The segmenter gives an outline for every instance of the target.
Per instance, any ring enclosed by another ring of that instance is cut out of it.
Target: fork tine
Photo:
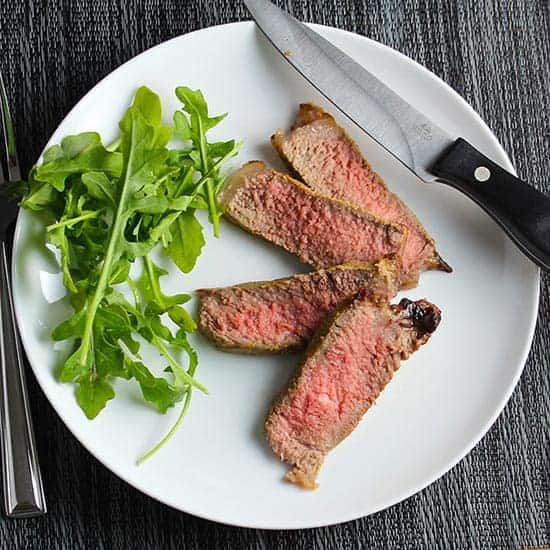
[[[15,136],[8,104],[7,96],[1,71],[0,72],[0,104],[2,132],[7,159],[8,181],[13,182],[21,180],[21,175],[15,141]],[[1,172],[0,177],[4,178]]]
[[[0,161],[0,186],[4,185],[6,183],[6,179],[5,178],[1,160]],[[0,116],[1,114],[1,108],[0,110]]]
[[[4,117],[3,112],[2,101],[0,101],[0,150],[3,150],[3,142],[5,141],[4,136]],[[6,179],[4,173],[3,160],[0,156],[0,185],[4,185],[6,183]],[[0,71],[0,87],[2,87],[2,77]],[[3,157],[3,152],[2,155]]]

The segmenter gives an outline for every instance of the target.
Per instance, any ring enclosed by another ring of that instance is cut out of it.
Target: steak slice
[[[198,325],[201,332],[217,345],[223,348],[253,352],[274,352],[304,348],[317,329],[330,313],[350,300],[362,289],[373,295],[389,300],[397,293],[400,274],[400,262],[396,259],[381,259],[377,264],[353,262],[330,268],[271,281],[246,283],[224,288],[202,289],[197,291],[200,300]]]
[[[403,287],[416,286],[420,271],[428,269],[437,269],[449,272],[453,270],[437,253],[434,241],[410,209],[393,193],[386,186],[380,177],[363,157],[356,145],[336,123],[334,118],[319,107],[309,104],[302,104],[295,124],[289,132],[284,133],[279,131],[272,136],[272,144],[282,157],[307,185],[317,192],[332,198],[343,200],[367,210],[382,218],[401,224],[409,230],[402,257],[404,276],[402,283]]]
[[[252,161],[235,173],[221,193],[220,202],[227,217],[251,233],[262,237],[296,255],[303,261],[317,268],[325,268],[345,263],[352,260],[363,261],[375,261],[394,253],[400,254],[405,243],[406,229],[393,223],[382,220],[367,212],[342,201],[333,200],[319,195],[301,183],[284,174],[268,169],[262,161]]]
[[[315,479],[326,454],[351,433],[400,366],[400,360],[405,359],[427,341],[440,322],[440,309],[426,300],[412,301],[404,299],[396,306],[361,295],[334,316],[331,322],[314,339],[306,357],[289,387],[274,403],[265,424],[269,444],[280,459],[292,466],[285,478],[306,488],[316,488]]]

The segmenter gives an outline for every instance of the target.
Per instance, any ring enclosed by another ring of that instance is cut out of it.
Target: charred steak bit
[[[352,260],[363,261],[375,261],[394,253],[401,254],[405,241],[407,230],[401,226],[382,220],[367,212],[344,202],[323,197],[288,176],[266,168],[263,162],[255,161],[247,164],[234,175],[221,193],[220,201],[227,217],[251,233],[262,237],[296,255],[303,261],[317,268],[332,267]]]
[[[400,262],[396,259],[383,259],[375,264],[358,262],[352,262],[331,268],[272,281],[247,283],[224,288],[202,289],[197,291],[200,300],[199,311],[199,327],[202,333],[220,347],[251,352],[275,352],[305,347],[319,326],[329,314],[350,300],[362,289],[373,295],[389,300],[397,293],[400,274]]]
[[[324,330],[315,337],[306,357],[289,387],[274,403],[265,424],[269,444],[279,458],[293,467],[285,478],[306,488],[316,488],[315,479],[326,454],[350,434],[400,366],[400,360],[406,359],[428,340],[439,324],[441,310],[426,300],[412,301],[404,299],[397,305],[378,302],[365,295],[358,297],[347,307],[338,312]]]
[[[355,144],[337,124],[332,116],[316,106],[309,104],[301,104],[296,124],[289,132],[284,133],[280,131],[272,135],[272,144],[282,157],[307,185],[317,192],[336,199],[344,200],[367,210],[382,218],[404,225],[409,231],[402,258],[404,275],[402,286],[407,287],[416,285],[420,271],[428,269],[438,269],[444,271],[452,271],[449,265],[441,259],[436,250],[434,241],[410,209],[393,193],[389,191],[383,181],[363,157]]]

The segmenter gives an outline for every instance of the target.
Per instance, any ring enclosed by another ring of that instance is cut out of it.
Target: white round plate
[[[520,376],[532,340],[538,303],[538,270],[518,252],[495,224],[473,203],[447,186],[420,184],[410,173],[344,119],[338,116],[383,178],[412,207],[435,238],[442,256],[456,269],[452,275],[435,272],[423,274],[419,287],[406,294],[413,298],[425,297],[442,307],[443,321],[429,343],[406,362],[355,431],[326,458],[316,491],[304,491],[282,480],[286,469],[268,449],[261,428],[272,398],[282,389],[299,360],[299,356],[251,356],[222,353],[197,336],[192,339],[200,355],[199,379],[210,389],[210,396],[195,394],[188,416],[175,438],[152,459],[139,468],[135,459],[159,439],[172,423],[178,411],[162,416],[144,404],[134,383],[116,383],[117,396],[94,421],[88,421],[75,402],[72,386],[58,383],[53,373],[64,355],[50,340],[50,331],[69,313],[56,263],[44,247],[44,228],[35,215],[21,211],[17,228],[13,275],[17,315],[26,352],[42,389],[67,426],[91,453],[121,478],[152,497],[182,511],[230,524],[267,528],[302,528],[337,523],[370,514],[403,500],[437,479],[467,454],[497,418]],[[98,84],[74,108],[51,137],[50,146],[68,134],[97,129],[107,142],[115,136],[118,122],[139,85],[146,84],[162,96],[167,123],[178,106],[173,89],[182,84],[203,90],[213,114],[228,111],[230,115],[216,130],[219,137],[243,139],[245,145],[235,165],[258,158],[283,168],[268,141],[273,130],[290,126],[300,102],[311,101],[335,110],[276,53],[251,22],[209,28],[170,40],[130,60]],[[513,169],[505,153],[479,116],[448,86],[414,61],[376,42],[337,29],[315,26],[316,30],[368,68],[452,134],[461,135],[509,170]],[[224,222],[219,240],[212,238],[210,228],[204,219],[208,242],[193,272],[185,276],[173,269],[163,282],[165,289],[174,292],[288,275],[305,269],[296,259]],[[154,365],[163,365],[157,356],[149,358]]]

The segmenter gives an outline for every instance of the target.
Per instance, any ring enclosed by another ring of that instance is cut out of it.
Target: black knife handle
[[[475,201],[496,221],[523,252],[533,261],[545,270],[550,270],[550,198],[505,170],[492,161],[463,139],[459,137],[436,162],[430,170],[441,181],[461,191]]]

